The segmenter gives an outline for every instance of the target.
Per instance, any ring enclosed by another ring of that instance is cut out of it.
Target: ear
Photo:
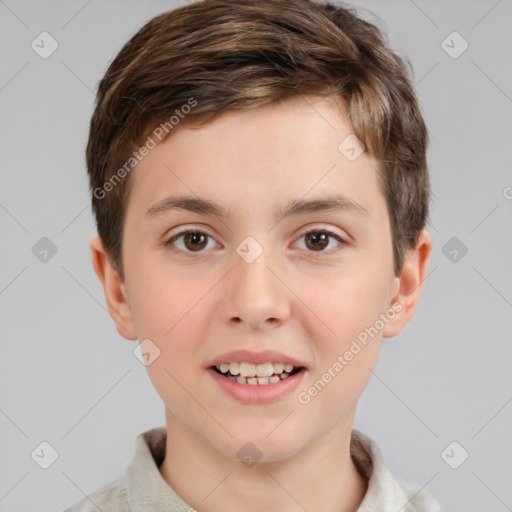
[[[108,309],[118,332],[121,336],[129,340],[133,340],[137,339],[135,325],[132,311],[124,283],[111,263],[110,259],[104,248],[100,238],[97,236],[91,240],[90,245],[94,270],[100,281],[103,288]]]
[[[395,288],[390,301],[389,308],[395,310],[395,315],[387,324],[383,332],[383,337],[387,338],[395,336],[400,333],[411,320],[418,304],[424,280],[426,276],[427,264],[431,252],[432,244],[432,237],[424,228],[420,233],[417,245],[414,249],[407,250],[404,259],[404,263],[399,277],[395,277]]]

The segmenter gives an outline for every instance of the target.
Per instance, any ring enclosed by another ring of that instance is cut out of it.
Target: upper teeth
[[[294,366],[290,364],[276,363],[270,363],[255,364],[247,362],[232,362],[228,364],[224,363],[216,367],[223,373],[227,373],[228,371],[233,375],[239,375],[244,378],[251,377],[269,377],[275,374],[279,375],[284,371],[289,373],[293,370]]]

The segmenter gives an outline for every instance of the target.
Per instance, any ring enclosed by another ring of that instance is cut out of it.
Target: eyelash
[[[174,247],[172,243],[184,235],[191,234],[198,234],[205,235],[209,240],[214,238],[204,232],[197,230],[184,230],[172,236],[170,239],[165,242],[165,246],[172,252],[181,254],[186,257],[193,257],[206,251],[203,250],[199,251],[185,251]],[[336,252],[348,243],[337,234],[327,229],[311,229],[300,233],[299,239],[306,235],[314,233],[316,234],[320,233],[325,234],[339,242],[341,246],[333,251],[332,249],[329,251],[306,251],[315,254],[331,254],[332,252]]]

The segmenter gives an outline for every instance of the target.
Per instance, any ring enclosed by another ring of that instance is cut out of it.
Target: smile
[[[222,368],[225,372],[221,371],[220,367],[213,366],[208,368],[207,372],[215,383],[224,394],[232,399],[245,404],[264,404],[283,400],[292,394],[305,376],[307,371],[305,367],[292,367],[290,372],[285,371],[284,366],[280,374],[273,373],[271,376],[252,376],[244,377],[240,374],[236,375],[230,374],[231,362],[228,370],[224,365]],[[277,368],[273,368],[273,372],[281,370],[279,364],[275,364]],[[244,372],[244,364],[243,362],[239,364]],[[270,368],[268,368],[266,373],[270,372]],[[248,371],[245,373],[253,373]]]
[[[231,362],[214,366],[214,370],[221,375],[231,380],[240,384],[257,385],[262,385],[273,384],[285,379],[301,370],[301,367],[295,367],[291,364],[277,363],[266,363],[256,364],[248,362]]]

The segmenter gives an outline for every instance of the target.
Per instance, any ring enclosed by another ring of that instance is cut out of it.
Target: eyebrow
[[[355,201],[343,195],[336,195],[312,199],[308,200],[300,199],[291,200],[283,207],[278,208],[274,213],[275,220],[297,215],[308,213],[313,213],[323,211],[340,211],[355,214],[364,217],[368,217],[368,211],[361,205]],[[226,219],[230,217],[230,210],[209,200],[196,197],[190,197],[182,196],[180,197],[168,197],[156,203],[147,210],[145,214],[146,217],[153,217],[176,209],[183,210],[207,216],[210,215]]]

